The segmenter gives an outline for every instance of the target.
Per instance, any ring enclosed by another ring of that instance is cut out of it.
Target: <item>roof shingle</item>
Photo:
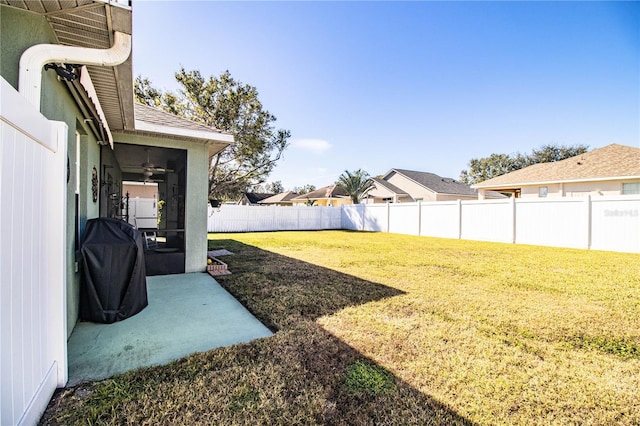
[[[423,186],[437,193],[444,194],[452,194],[459,195],[476,196],[477,192],[467,185],[450,178],[444,178],[432,173],[415,171],[400,169],[392,169],[391,173],[394,171],[405,176]]]
[[[311,192],[297,196],[293,200],[321,199],[332,198],[344,198],[349,196],[340,186],[336,185],[330,185]]]
[[[193,121],[164,111],[160,109],[136,102],[135,101],[134,108],[136,121],[137,120],[143,121],[147,123],[164,126],[199,131],[225,133],[213,127],[207,126]]]
[[[550,183],[592,179],[596,180],[619,177],[640,177],[640,148],[616,144],[612,144],[601,148],[563,160],[555,162],[537,164],[475,184],[473,188],[485,188],[509,185],[514,185],[538,183]]]

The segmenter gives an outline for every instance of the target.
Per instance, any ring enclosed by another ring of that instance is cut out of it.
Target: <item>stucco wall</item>
[[[403,190],[409,194],[414,200],[429,201],[436,201],[436,194],[433,192],[426,189],[422,186],[403,176],[396,173],[392,173],[386,180],[393,185]]]
[[[352,201],[350,199],[332,198],[330,207],[337,207],[343,205],[352,204]],[[313,200],[314,202],[313,206],[329,207],[329,199],[321,199],[317,200]],[[306,200],[302,201],[293,201],[292,204],[294,206],[306,206],[308,205]]]
[[[443,194],[437,194],[436,197],[436,201],[454,201],[459,199],[462,200],[477,200],[478,198],[479,197],[475,196],[457,195]]]
[[[67,187],[67,225],[66,229],[67,265],[67,315],[68,335],[70,335],[78,317],[80,277],[76,271],[75,222],[75,205],[76,159],[76,128],[81,133],[80,158],[80,170],[79,219],[82,230],[87,219],[98,217],[98,204],[91,201],[91,169],[93,164],[99,166],[99,147],[94,136],[84,126],[82,116],[64,83],[59,81],[54,71],[42,71],[41,113],[48,119],[65,122],[69,130],[67,147],[70,169],[70,175]],[[39,15],[0,5],[0,24],[2,28],[2,46],[0,60],[0,73],[13,87],[18,88],[19,60],[23,52],[32,45],[54,43],[55,38],[45,18]],[[46,214],[46,206],[42,206],[42,214]]]
[[[114,133],[114,142],[182,149],[187,151],[187,180],[185,202],[185,272],[200,272],[206,270],[207,234],[208,177],[208,148],[203,143],[156,138],[148,136]]]
[[[596,181],[594,182],[581,182],[558,184],[544,184],[527,186],[523,186],[521,194],[522,198],[538,198],[539,194],[539,188],[546,185],[548,189],[548,197],[562,197],[583,196],[587,195],[596,196],[609,196],[622,195],[622,183],[640,182],[640,179],[628,179],[626,180]]]

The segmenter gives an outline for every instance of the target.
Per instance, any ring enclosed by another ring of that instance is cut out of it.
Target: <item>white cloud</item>
[[[309,151],[316,154],[322,154],[328,150],[333,146],[328,142],[321,139],[296,139],[291,142],[291,148],[298,148],[304,150]]]

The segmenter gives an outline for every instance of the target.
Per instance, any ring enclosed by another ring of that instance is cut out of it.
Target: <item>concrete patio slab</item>
[[[99,324],[87,322],[78,322],[68,342],[69,387],[82,382],[97,380],[142,367],[161,365],[193,353],[249,341],[272,335],[271,331],[261,323],[207,273],[184,274],[147,277],[147,289],[149,305],[140,313],[123,321],[110,324]]]

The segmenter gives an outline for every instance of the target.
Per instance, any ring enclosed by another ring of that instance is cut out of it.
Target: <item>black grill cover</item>
[[[82,279],[80,297],[80,319],[100,323],[111,323],[131,317],[145,308],[148,303],[147,296],[143,241],[140,232],[122,220],[106,218],[88,220],[81,249],[82,259]]]

